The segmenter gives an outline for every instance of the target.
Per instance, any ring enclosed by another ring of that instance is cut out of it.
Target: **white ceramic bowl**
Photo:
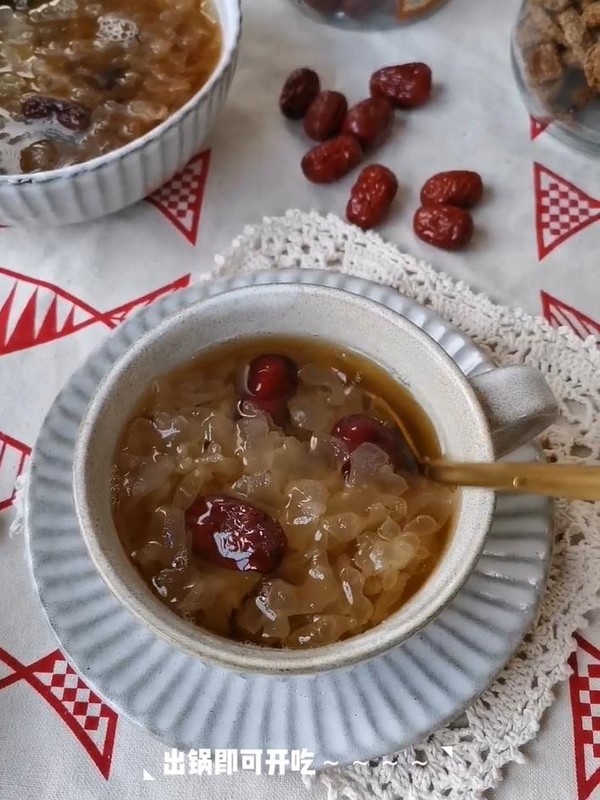
[[[0,175],[0,225],[56,225],[86,221],[112,213],[136,202],[156,189],[180,170],[199,149],[210,131],[225,100],[235,71],[241,28],[240,0],[213,0],[222,28],[223,46],[220,60],[211,78],[188,102],[161,124],[143,136],[116,150],[81,164],[41,173],[22,175]]]
[[[110,500],[111,465],[120,432],[153,378],[185,362],[207,348],[244,337],[274,335],[314,337],[359,352],[379,364],[410,390],[432,420],[445,453],[454,460],[492,461],[495,447],[507,451],[530,439],[554,420],[557,405],[541,374],[525,366],[490,371],[469,381],[442,348],[416,325],[375,302],[337,289],[315,285],[267,284],[228,291],[199,301],[162,322],[132,343],[128,350],[116,360],[94,391],[76,438],[73,467],[75,504],[85,543],[99,572],[117,598],[155,632],[183,650],[220,665],[248,673],[285,674],[309,674],[350,665],[371,658],[406,640],[438,615],[467,580],[482,550],[490,527],[494,505],[494,492],[480,489],[462,489],[452,537],[443,558],[423,588],[398,611],[378,627],[346,641],[317,649],[280,651],[236,643],[200,629],[172,613],[154,596],[125,554],[113,524]]]

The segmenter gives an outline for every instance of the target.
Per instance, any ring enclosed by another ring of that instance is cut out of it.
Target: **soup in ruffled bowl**
[[[56,225],[94,219],[116,211],[149,195],[176,174],[199,152],[224,103],[235,70],[241,27],[241,0],[17,0],[0,0],[0,225]]]
[[[0,0],[0,174],[36,173],[84,162],[135,140],[165,120],[203,87],[216,68],[222,50],[222,34],[213,3],[206,0],[31,0],[10,0],[7,6]]]

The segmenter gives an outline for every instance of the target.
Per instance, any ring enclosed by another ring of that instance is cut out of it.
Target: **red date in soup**
[[[251,504],[226,495],[218,496],[199,497],[186,512],[186,525],[191,534],[193,552],[210,562],[226,569],[255,572],[267,574],[275,570],[280,563],[286,546],[285,535],[279,523],[262,510]]]
[[[297,384],[297,365],[285,355],[277,354],[267,354],[254,359],[249,366],[247,384],[249,394],[261,399],[272,399],[289,395],[293,392]]]

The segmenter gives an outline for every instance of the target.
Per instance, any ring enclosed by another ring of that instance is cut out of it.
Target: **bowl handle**
[[[487,416],[489,422],[496,454],[498,458],[528,442],[556,421],[558,414],[558,403],[546,381],[539,371],[527,365],[516,365],[490,371],[469,379]]]

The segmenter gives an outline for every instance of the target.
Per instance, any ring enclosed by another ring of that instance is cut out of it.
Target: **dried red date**
[[[304,118],[304,130],[309,137],[317,141],[322,142],[335,136],[339,133],[345,118],[348,106],[344,95],[336,91],[322,91],[315,98],[308,109]]]
[[[28,119],[40,119],[55,116],[58,122],[72,131],[80,132],[88,128],[91,120],[91,112],[84,106],[80,104],[55,98],[39,95],[29,95],[22,100],[21,107],[21,114]]]
[[[289,412],[287,401],[297,388],[298,370],[296,363],[286,356],[279,354],[267,354],[253,359],[249,366],[246,381],[246,392],[239,406],[240,416],[255,416],[258,411],[268,414],[276,425],[283,427],[289,422]]]
[[[360,445],[368,443],[374,444],[387,454],[394,469],[400,471],[409,471],[414,472],[418,469],[415,457],[402,432],[397,428],[386,424],[364,413],[357,413],[343,418],[335,426],[332,431],[332,435],[345,443],[350,453],[354,452]]]
[[[247,388],[249,393],[255,397],[263,399],[272,399],[291,395],[296,390],[298,368],[295,362],[286,356],[278,354],[268,354],[254,358],[249,366],[247,380]]]
[[[455,170],[436,174],[426,181],[420,195],[422,205],[446,204],[468,209],[480,202],[483,194],[483,183],[479,173],[463,170]]]
[[[282,112],[288,119],[299,120],[304,116],[310,105],[319,92],[320,88],[320,81],[318,75],[313,70],[306,68],[300,68],[291,73],[285,82],[280,95],[279,104]]]
[[[20,166],[23,173],[30,173],[46,171],[54,169],[58,166],[60,156],[55,144],[49,140],[41,140],[31,144],[23,149],[20,154]]]
[[[365,150],[372,148],[381,143],[389,131],[392,124],[394,112],[391,103],[386,98],[377,96],[363,100],[350,109],[345,117],[342,129],[342,133],[355,136]]]
[[[226,569],[267,574],[273,571],[279,566],[287,545],[285,534],[277,521],[264,511],[250,503],[225,495],[198,497],[185,514],[186,528],[191,535],[193,552],[211,563]]]
[[[57,121],[65,127],[76,132],[81,132],[85,130],[89,127],[91,119],[91,114],[88,109],[81,105],[69,102],[64,102],[57,107],[56,116]]]
[[[425,242],[438,248],[451,251],[459,250],[465,247],[471,240],[474,229],[472,217],[469,212],[463,209],[448,205],[433,205],[420,207],[414,216],[413,227],[416,235]]]
[[[38,119],[51,117],[55,110],[55,99],[39,95],[30,95],[22,99],[21,104],[21,112],[24,117],[28,119]]]
[[[365,230],[370,229],[380,224],[387,214],[398,189],[398,182],[393,172],[383,165],[372,165],[363,169],[351,191],[351,195],[346,210],[347,220]]]
[[[423,105],[430,98],[432,83],[432,73],[430,67],[423,63],[416,62],[386,67],[379,70],[372,75],[370,83],[371,95],[385,97],[397,108],[413,108]]]
[[[362,149],[356,138],[346,135],[342,135],[316,146],[307,153],[302,160],[301,167],[306,178],[313,183],[321,184],[330,183],[342,178],[358,165],[362,158]]]

